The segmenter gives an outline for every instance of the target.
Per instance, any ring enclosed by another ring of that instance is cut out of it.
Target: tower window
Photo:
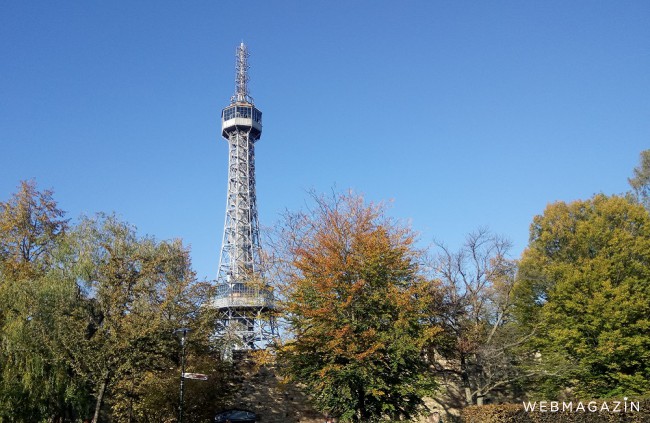
[[[235,116],[235,107],[231,107],[231,108],[224,109],[223,114],[223,118],[224,120],[228,120],[234,118]]]
[[[251,118],[251,108],[249,107],[237,106],[236,109],[236,117],[245,118]]]
[[[262,114],[259,110],[254,108],[253,111],[253,120],[261,124]]]

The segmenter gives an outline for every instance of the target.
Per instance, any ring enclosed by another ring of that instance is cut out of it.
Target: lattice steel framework
[[[213,304],[219,311],[218,335],[228,339],[227,345],[233,350],[245,350],[265,348],[277,333],[274,317],[274,305],[272,291],[266,281],[262,262],[256,196],[254,146],[261,136],[262,126],[262,113],[254,105],[253,99],[248,92],[248,53],[243,41],[237,48],[236,61],[236,88],[230,105],[222,110],[222,135],[229,143],[228,186],[224,230],[217,282],[217,292]]]

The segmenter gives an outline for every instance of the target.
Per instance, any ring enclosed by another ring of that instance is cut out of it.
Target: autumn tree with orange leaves
[[[306,212],[289,214],[281,235],[285,268],[285,298],[283,309],[291,329],[291,337],[279,348],[278,361],[282,370],[290,379],[304,383],[318,408],[344,422],[379,422],[412,417],[426,410],[422,398],[433,391],[434,387],[423,351],[424,346],[434,341],[440,329],[426,323],[425,310],[430,309],[437,291],[435,283],[424,277],[420,268],[421,255],[414,245],[415,237],[412,231],[385,216],[383,206],[365,203],[362,197],[349,194],[327,198],[314,196],[315,206]]]

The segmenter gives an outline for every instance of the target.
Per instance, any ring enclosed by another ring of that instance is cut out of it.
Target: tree
[[[419,252],[414,248],[414,235],[410,230],[385,217],[381,206],[364,203],[363,199],[350,194],[331,198],[315,197],[315,209],[289,215],[283,230],[284,257],[289,265],[286,276],[286,301],[282,304],[294,337],[279,348],[278,361],[286,375],[296,381],[306,384],[318,408],[324,412],[338,416],[343,422],[369,422],[412,417],[423,410],[423,396],[432,392],[434,385],[422,350],[439,333],[439,328],[425,323],[432,283],[422,275]]]
[[[508,240],[492,234],[486,229],[480,229],[467,236],[466,241],[459,251],[453,252],[442,243],[437,243],[438,252],[434,260],[434,275],[442,281],[443,298],[442,313],[431,315],[440,316],[440,324],[445,330],[445,342],[441,343],[436,351],[447,364],[438,363],[439,372],[457,374],[464,394],[464,405],[482,404],[485,397],[496,391],[503,390],[527,375],[519,366],[525,358],[519,349],[531,334],[520,331],[513,317],[513,291],[517,262],[507,257],[511,245]]]
[[[539,365],[547,367],[563,366],[571,371],[540,381],[556,392],[568,388],[576,395],[607,397],[650,393],[650,216],[642,206],[617,196],[610,197],[600,194],[588,200],[569,203],[560,202],[549,205],[543,215],[535,217],[531,226],[530,242],[522,257],[517,290],[519,314],[522,322],[540,327],[532,346],[537,349]]]
[[[138,400],[139,385],[143,383],[148,373],[168,373],[178,356],[178,343],[173,334],[175,328],[192,324],[202,299],[190,266],[189,251],[178,241],[160,242],[148,237],[138,238],[133,227],[117,220],[114,216],[101,215],[94,219],[83,218],[72,235],[71,247],[75,258],[69,272],[77,282],[85,297],[80,319],[67,323],[76,325],[71,332],[60,333],[61,347],[79,375],[92,386],[95,403],[93,422],[97,422],[107,394],[112,393],[111,412],[120,421],[131,421],[136,418],[134,406]]]
[[[70,313],[77,295],[76,285],[61,279],[56,271],[59,253],[68,225],[52,196],[52,191],[39,191],[34,181],[22,182],[17,193],[5,202],[0,202],[0,305],[0,333],[1,337],[0,362],[0,419],[5,418],[15,421],[36,421],[66,418],[71,419],[84,413],[88,408],[87,386],[70,379],[72,370],[65,360],[59,360],[50,347],[51,334],[58,316]]]
[[[640,153],[640,163],[634,170],[634,178],[628,178],[628,181],[633,190],[638,201],[644,205],[650,211],[650,150],[645,150]]]
[[[52,190],[38,191],[35,181],[22,181],[18,192],[8,202],[0,202],[0,274],[14,279],[43,273],[51,261],[51,256],[68,227],[68,221],[63,218],[64,212],[58,208],[57,203],[52,199]]]
[[[223,389],[227,365],[218,360],[219,352],[212,340],[215,318],[208,309],[201,310],[200,305],[209,297],[210,285],[195,280],[187,250],[180,241],[158,241],[150,237],[138,237],[134,228],[112,216],[99,215],[95,218],[82,218],[77,225],[70,227],[52,197],[52,191],[38,191],[34,182],[23,182],[18,193],[6,202],[0,202],[0,377],[0,421],[31,422],[82,421],[92,416],[95,422],[109,419],[116,422],[156,422],[174,420],[178,407],[178,377],[180,370],[180,345],[172,331],[180,327],[191,327],[193,332],[187,347],[188,357],[187,370],[210,374],[210,382],[197,384],[188,383],[187,417],[196,421],[209,419],[224,400]]]

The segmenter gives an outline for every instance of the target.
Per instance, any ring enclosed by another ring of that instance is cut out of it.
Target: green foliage
[[[519,320],[526,324],[540,326],[533,346],[539,351],[538,364],[546,367],[551,378],[546,379],[544,386],[550,391],[558,391],[565,387],[571,388],[570,392],[604,398],[650,392],[650,216],[644,208],[621,197],[597,195],[591,199],[568,204],[561,202],[549,205],[542,216],[536,216],[531,227],[530,245],[523,255],[517,292],[519,300]]]
[[[136,390],[146,372],[160,372],[169,368],[178,351],[178,342],[173,335],[173,330],[182,325],[198,307],[199,298],[192,291],[194,276],[190,269],[188,251],[178,242],[158,242],[150,238],[138,238],[133,228],[111,216],[100,216],[95,219],[84,218],[71,234],[71,250],[75,253],[70,270],[86,298],[75,333],[76,337],[64,346],[78,374],[93,386],[99,411],[105,392],[114,393],[112,403],[114,414],[122,415],[116,411],[125,407],[119,400],[137,401]]]
[[[175,366],[173,372],[159,372],[147,370],[143,370],[137,381],[130,379],[124,379],[116,382],[115,394],[112,400],[112,419],[116,421],[150,423],[171,422],[176,421],[179,404],[179,372]],[[228,375],[233,373],[230,364],[219,361],[217,356],[203,354],[195,349],[199,346],[195,342],[188,354],[186,371],[207,374],[208,381],[185,380],[184,413],[184,421],[193,422],[211,422],[217,412],[231,396],[231,390],[228,386]]]
[[[178,241],[157,241],[152,238],[137,236],[134,228],[112,216],[100,215],[94,219],[82,218],[78,224],[70,228],[48,190],[40,193],[32,182],[22,184],[19,192],[6,203],[0,203],[0,367],[0,421],[25,422],[107,420],[118,422],[150,422],[173,421],[177,415],[180,366],[180,345],[172,331],[182,326],[194,328],[188,347],[188,371],[197,371],[211,375],[209,382],[187,383],[192,398],[187,400],[188,417],[196,421],[209,421],[225,398],[226,372],[211,341],[214,319],[207,313],[201,313],[199,306],[210,292],[207,284],[197,283],[191,268],[188,250]]]
[[[633,190],[637,200],[643,204],[650,211],[650,150],[645,150],[640,153],[640,163],[634,170],[634,177],[628,179],[628,181]]]
[[[67,223],[52,197],[51,191],[38,192],[34,182],[21,182],[20,190],[8,201],[0,203],[0,307],[0,418],[20,422],[34,422],[56,417],[69,417],[85,413],[89,405],[89,399],[85,393],[88,388],[81,382],[71,378],[72,370],[67,361],[52,349],[52,334],[61,324],[59,317],[73,313],[75,301],[78,297],[75,282],[63,277],[56,266],[59,249],[64,240]]]
[[[289,264],[284,310],[293,330],[293,338],[280,348],[278,359],[281,369],[293,380],[306,384],[316,404],[322,411],[339,417],[340,421],[355,422],[389,421],[416,415],[423,410],[423,396],[432,392],[434,385],[422,354],[423,348],[439,332],[439,328],[426,324],[425,313],[430,297],[431,283],[421,276],[418,264],[420,257],[413,247],[414,237],[410,231],[383,217],[379,206],[364,204],[362,199],[354,196],[339,196],[330,201],[318,197],[315,210],[290,216],[284,229],[286,258]]]

